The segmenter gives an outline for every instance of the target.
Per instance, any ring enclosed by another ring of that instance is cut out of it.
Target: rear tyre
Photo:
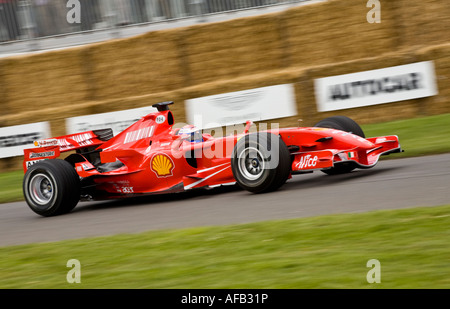
[[[237,143],[236,142],[231,161],[232,172],[237,183],[244,189],[251,192],[256,193],[270,192],[276,190],[284,184],[290,175],[291,169],[291,163],[290,152],[285,144],[279,136],[269,133],[256,133],[243,136]]]
[[[80,184],[79,177],[74,168],[69,162],[59,159],[52,159],[39,162],[30,167],[24,176],[23,185],[23,191],[25,199],[29,207],[36,213],[42,216],[52,216],[64,214],[70,212],[78,203],[80,196]]]
[[[333,116],[322,120],[315,125],[315,127],[330,128],[340,130],[354,134],[359,136],[365,138],[365,135],[362,129],[355,121],[348,117],[344,116]],[[338,164],[334,167],[329,169],[323,170],[321,171],[329,175],[334,175],[348,173],[355,169],[355,165],[351,162],[342,163]]]

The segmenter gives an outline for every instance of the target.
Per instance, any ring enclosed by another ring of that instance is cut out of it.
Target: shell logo
[[[172,172],[175,166],[171,158],[164,154],[157,154],[153,156],[153,157],[150,164],[152,171],[155,172],[158,177],[164,177],[173,176]]]

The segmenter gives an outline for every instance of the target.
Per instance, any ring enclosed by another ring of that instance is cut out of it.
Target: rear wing
[[[93,147],[97,147],[113,137],[112,129],[103,129],[101,130],[97,130],[89,131],[73,134],[41,140],[35,141],[34,144],[37,148],[24,149],[24,160],[23,164],[24,172],[26,172],[30,166],[42,160],[58,158],[61,153],[74,150]]]

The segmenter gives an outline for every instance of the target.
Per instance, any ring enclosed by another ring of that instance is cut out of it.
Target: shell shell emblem
[[[164,154],[157,154],[152,157],[150,165],[153,172],[155,172],[158,177],[164,177],[173,176],[172,172],[175,166],[171,158]]]

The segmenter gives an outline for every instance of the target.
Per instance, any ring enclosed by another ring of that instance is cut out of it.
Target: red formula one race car
[[[251,133],[252,123],[248,121],[242,133],[218,138],[187,125],[180,128],[175,128],[173,115],[167,106],[174,102],[163,102],[153,105],[159,111],[145,116],[114,137],[111,129],[96,130],[42,140],[35,142],[36,148],[24,150],[24,171],[23,190],[26,201],[33,211],[43,216],[59,215],[70,212],[80,200],[96,200],[129,197],[137,195],[171,193],[200,188],[207,188],[236,183],[250,192],[258,193],[276,190],[295,174],[320,170],[328,174],[348,173],[356,168],[371,168],[377,163],[380,156],[401,151],[397,136],[365,138],[361,128],[352,120],[343,116],[334,116],[319,122],[316,126],[275,129]],[[64,159],[57,159],[62,152],[73,151]]]

